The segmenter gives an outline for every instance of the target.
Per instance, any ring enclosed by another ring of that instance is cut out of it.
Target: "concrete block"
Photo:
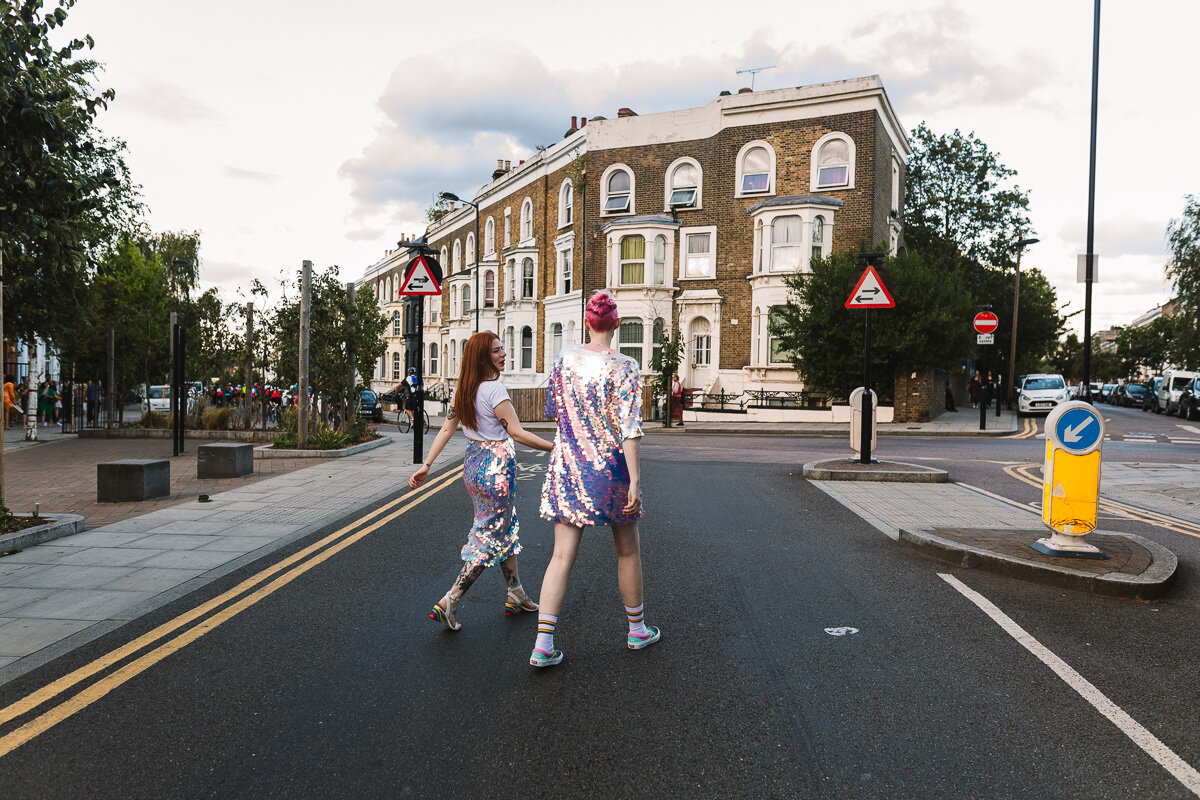
[[[197,475],[201,479],[235,478],[253,474],[254,444],[245,444],[221,442],[201,445],[197,449]]]
[[[98,464],[97,502],[121,502],[140,501],[168,496],[170,492],[170,462],[165,459],[156,460],[148,459],[125,459]]]

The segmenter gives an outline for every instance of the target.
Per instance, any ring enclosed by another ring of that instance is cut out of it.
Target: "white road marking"
[[[1200,434],[1200,428],[1191,425],[1181,424],[1177,424],[1177,428],[1178,427],[1182,429],[1191,433]]]
[[[1158,439],[1147,437],[1140,437],[1126,436],[1123,441],[1130,442],[1139,442],[1158,443]]]
[[[857,634],[860,631],[856,628],[850,627],[836,627],[834,628],[824,628],[825,632],[833,636],[841,636]]]
[[[968,587],[952,575],[939,572],[939,576],[981,609],[1017,641],[1045,664],[1144,751],[1194,794],[1200,797],[1200,773],[1180,757],[1069,665],[1028,633],[984,596]]]
[[[956,482],[956,484],[971,491],[973,491],[1027,512],[1030,510],[1030,506],[1000,495],[972,485],[961,482]],[[1037,507],[1040,509],[1040,502]]]

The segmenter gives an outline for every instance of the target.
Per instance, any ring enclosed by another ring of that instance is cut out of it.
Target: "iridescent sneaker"
[[[563,659],[563,652],[556,649],[551,653],[541,649],[536,648],[531,652],[530,665],[534,667],[547,667],[559,664]]]
[[[659,641],[661,637],[661,633],[660,629],[654,626],[646,626],[646,633],[639,635],[630,633],[627,637],[627,641],[629,649],[639,650],[647,647]]]

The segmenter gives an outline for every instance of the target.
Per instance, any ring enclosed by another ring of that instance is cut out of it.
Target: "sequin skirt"
[[[484,441],[468,440],[464,465],[464,481],[474,508],[474,521],[467,543],[462,547],[461,556],[463,561],[485,567],[489,567],[519,553],[522,549],[519,540],[519,524],[514,506],[516,477],[515,448],[511,439],[502,441]]]

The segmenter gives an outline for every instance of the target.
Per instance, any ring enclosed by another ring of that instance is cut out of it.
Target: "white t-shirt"
[[[477,420],[477,428],[473,429],[462,425],[465,436],[469,439],[480,441],[501,441],[510,438],[508,433],[498,420],[494,410],[496,406],[505,401],[511,401],[506,388],[499,379],[480,383],[475,398],[475,405]]]

